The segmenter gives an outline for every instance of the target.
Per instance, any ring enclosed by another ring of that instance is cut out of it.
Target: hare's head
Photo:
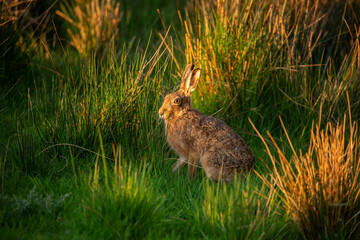
[[[186,67],[184,72],[182,76],[182,82],[180,88],[177,92],[166,95],[166,96],[162,105],[158,112],[160,117],[166,120],[168,120],[174,117],[179,116],[185,113],[187,109],[191,108],[191,96],[197,85],[200,77],[200,68],[194,68],[194,64],[192,63]]]

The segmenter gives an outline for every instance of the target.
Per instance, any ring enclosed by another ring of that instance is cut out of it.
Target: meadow
[[[304,0],[189,0],[185,1],[145,0],[95,0],[33,1],[1,0],[0,5],[0,201],[0,239],[360,239],[360,149],[358,123],[360,116],[360,0]],[[250,146],[256,158],[255,169],[245,178],[237,177],[231,185],[209,181],[200,165],[195,180],[188,177],[186,167],[173,175],[171,167],[178,157],[168,146],[162,120],[157,115],[165,94],[178,90],[185,65],[191,61],[201,68],[202,76],[193,97],[193,106],[204,113],[218,118],[229,124]]]

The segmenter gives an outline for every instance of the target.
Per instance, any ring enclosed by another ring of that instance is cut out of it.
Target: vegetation
[[[360,23],[356,13],[360,12],[360,1],[278,0],[255,1],[251,0],[171,1],[158,0],[132,1],[99,0],[33,1],[3,0],[0,4],[0,97],[0,210],[0,239],[33,238],[108,239],[158,238],[175,239],[201,238],[212,239],[356,239],[360,237],[360,165],[358,124],[360,96]],[[251,147],[256,157],[256,169],[245,178],[238,178],[231,184],[218,184],[207,180],[200,166],[197,179],[189,179],[185,170],[173,175],[170,168],[177,156],[168,146],[162,123],[156,114],[165,95],[177,88],[184,66],[193,60],[202,70],[202,78],[194,97],[193,107],[223,120],[239,133]]]
[[[357,208],[359,203],[360,188],[358,187],[360,170],[358,151],[358,147],[357,124],[350,119],[347,142],[345,141],[346,137],[346,118],[335,126],[331,123],[327,124],[325,129],[320,130],[320,123],[311,130],[311,136],[309,148],[304,155],[301,151],[299,156],[294,149],[292,159],[288,160],[283,152],[276,143],[272,136],[268,133],[277,150],[279,163],[270,151],[268,146],[263,137],[261,137],[270,157],[273,168],[270,181],[260,176],[269,188],[277,187],[280,190],[274,190],[277,194],[281,194],[280,198],[284,208],[297,224],[305,237],[314,239],[323,238],[330,238],[333,236],[350,237],[349,238],[358,236],[359,232],[356,225],[358,224],[359,220]],[[290,146],[293,148],[290,138],[288,139]],[[286,128],[284,130],[287,136]]]

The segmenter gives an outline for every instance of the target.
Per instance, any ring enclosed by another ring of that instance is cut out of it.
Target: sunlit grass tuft
[[[277,154],[272,153],[263,138],[261,137],[271,161],[272,169],[271,180],[261,177],[270,188],[277,192],[286,211],[298,225],[306,239],[316,239],[320,237],[329,239],[350,238],[358,238],[360,233],[359,223],[360,219],[360,174],[359,135],[357,123],[345,117],[336,124],[328,122],[322,130],[320,122],[312,127],[308,151],[297,153],[294,148],[282,121],[281,122],[293,153],[292,157],[288,158],[270,134],[268,134],[277,150]]]
[[[358,66],[359,52],[358,47],[359,23],[354,13],[360,6],[359,1],[297,1],[283,1],[277,0],[259,1],[219,0],[205,1],[201,0],[188,2],[185,18],[180,16],[183,25],[185,56],[187,62],[196,62],[203,71],[203,76],[199,85],[199,93],[201,101],[205,101],[209,105],[216,105],[217,110],[224,105],[226,110],[232,114],[258,107],[270,98],[274,101],[292,101],[311,112],[319,112],[320,102],[324,100],[323,111],[327,118],[336,118],[343,115],[341,106],[346,100],[345,92],[349,92],[353,106],[352,110],[355,112],[357,93],[360,89],[356,83],[359,76]]]
[[[119,28],[119,24],[122,18],[122,14],[120,10],[120,4],[113,0],[107,0],[103,1],[95,0],[87,1],[79,0],[75,0],[73,4],[71,1],[66,1],[63,6],[61,11],[56,12],[59,16],[66,20],[70,25],[67,31],[69,35],[71,44],[80,54],[83,58],[88,58],[94,54],[105,54],[111,45],[112,42],[119,39],[118,32]]]

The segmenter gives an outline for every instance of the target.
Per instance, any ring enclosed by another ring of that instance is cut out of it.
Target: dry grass
[[[74,6],[64,6],[62,11],[57,11],[56,13],[71,24],[71,28],[66,29],[71,39],[71,45],[84,57],[89,57],[93,53],[97,52],[105,46],[108,48],[113,39],[119,39],[116,35],[118,33],[119,25],[123,14],[120,11],[120,4],[113,0],[93,0],[89,1],[79,0],[74,0]]]
[[[12,31],[12,35],[16,35],[16,46],[21,48],[22,52],[30,52],[29,48],[37,48],[39,45],[39,41],[36,41],[39,39],[45,43],[47,42],[47,34],[49,33],[50,29],[49,30],[50,17],[52,10],[56,3],[48,4],[43,4],[42,6],[47,8],[39,8],[39,1],[35,0],[0,0],[0,27],[4,27],[1,29],[3,33],[10,28]],[[15,36],[7,36],[7,40]],[[4,33],[9,35],[9,32]]]
[[[359,237],[360,231],[359,227],[360,213],[360,172],[359,135],[357,123],[350,120],[346,121],[346,115],[343,120],[337,124],[327,123],[325,129],[321,129],[320,122],[311,130],[311,138],[307,152],[298,154],[293,146],[282,121],[281,122],[289,143],[292,149],[293,156],[289,159],[277,144],[272,136],[268,133],[277,151],[277,158],[270,150],[267,144],[253,125],[265,145],[272,164],[271,181],[260,176],[271,189],[275,189],[280,197],[285,209],[302,231],[304,237],[309,239],[330,238],[354,238]],[[346,236],[341,235],[346,232]]]
[[[311,109],[318,109],[321,98],[329,102],[329,117],[333,114],[340,98],[346,101],[345,91],[349,91],[352,96],[350,88],[354,86],[354,79],[360,74],[355,72],[358,66],[359,50],[356,46],[359,34],[359,23],[355,13],[360,7],[360,1],[356,0],[348,1],[316,0],[293,0],[289,1],[273,0],[259,1],[249,0],[245,1],[235,0],[217,0],[207,1],[190,1],[187,6],[186,16],[182,22],[185,33],[185,53],[187,62],[197,62],[204,72],[203,83],[199,84],[200,94],[227,95],[232,99],[239,97],[246,100],[245,96],[239,95],[244,89],[255,92],[258,97],[271,83],[288,93],[291,92],[295,95],[301,95],[304,104]],[[321,68],[328,73],[327,81],[316,72]],[[279,70],[286,79],[279,79]],[[340,93],[332,90],[341,89]],[[338,76],[332,72],[339,72]]]
[[[2,0],[1,5],[1,14],[0,18],[1,22],[1,26],[9,22],[15,23],[17,21],[24,16],[28,15],[31,8],[32,1],[6,0]]]
[[[189,14],[184,23],[186,34],[186,57],[188,62],[193,61],[200,62],[201,66],[205,71],[207,77],[206,81],[209,92],[214,94],[217,87],[225,88],[229,91],[243,87],[252,75],[258,75],[257,71],[264,71],[271,66],[286,67],[293,65],[299,61],[306,62],[312,56],[312,52],[320,37],[322,31],[317,31],[319,21],[325,16],[318,10],[316,5],[319,1],[298,1],[291,1],[283,5],[278,0],[266,1],[215,0],[213,1],[201,1],[197,4],[189,4]],[[300,56],[296,47],[299,41],[303,46]],[[265,61],[268,66],[263,66]]]

